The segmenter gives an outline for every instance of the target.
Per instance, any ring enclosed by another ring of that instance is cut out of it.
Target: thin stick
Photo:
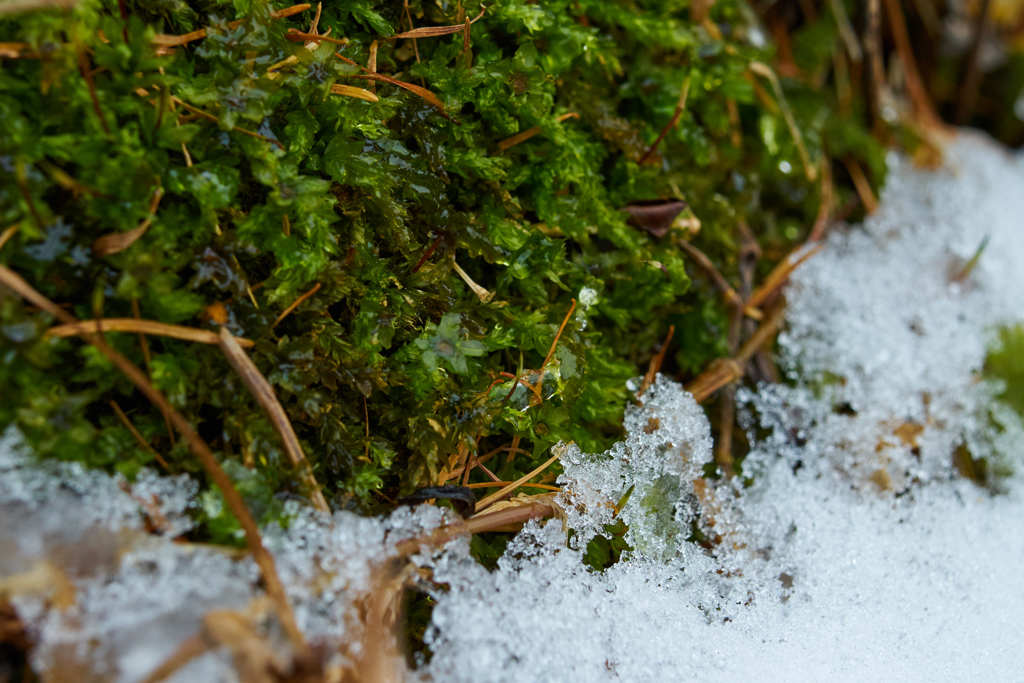
[[[228,361],[238,374],[257,401],[282,439],[285,450],[293,465],[297,468],[300,478],[307,489],[314,506],[321,511],[329,513],[330,509],[315,478],[312,468],[303,451],[300,443],[283,408],[277,399],[272,387],[259,371],[226,327],[221,327],[219,336],[220,346]]]
[[[265,548],[257,525],[240,494],[206,443],[189,423],[149,381],[141,370],[128,359],[108,345],[99,334],[88,333],[85,339],[93,345],[128,377],[138,390],[160,409],[170,415],[172,422],[209,475],[214,484],[220,489],[229,508],[237,518],[244,532],[249,549],[261,571],[268,596],[274,601],[281,624],[296,650],[305,655],[310,651],[304,637],[298,626],[276,568],[274,558]],[[78,323],[75,318],[38,292],[13,271],[0,264],[0,284],[21,296],[27,301],[68,324]]]
[[[473,489],[484,488],[490,488],[510,485],[510,482],[496,480],[489,482],[470,483],[463,485],[467,488]],[[524,488],[537,488],[550,491],[561,491],[561,487],[545,484],[525,483],[521,485]]]
[[[783,286],[795,269],[822,250],[823,244],[816,242],[806,242],[786,256],[771,272],[764,281],[752,294],[746,305],[753,307],[758,307]]]
[[[985,37],[991,6],[991,0],[982,0],[975,22],[973,35],[969,50],[965,75],[960,90],[960,98],[956,114],[956,120],[958,124],[965,125],[972,114],[976,103],[981,77],[980,62],[980,49]]]
[[[172,654],[168,657],[144,679],[142,683],[159,683],[165,680],[193,660],[213,648],[215,644],[210,642],[201,635],[194,635],[181,642]]]
[[[715,266],[711,260],[700,249],[686,241],[680,240],[677,244],[682,249],[711,277],[713,283],[723,294],[728,301],[735,306],[742,307],[744,301]]]
[[[497,144],[499,152],[504,152],[513,147],[539,134],[542,130],[540,126],[533,126],[533,127],[504,139]],[[577,118],[580,116],[575,112],[570,112],[556,117],[556,121],[560,123],[571,118]]]
[[[219,123],[219,119],[214,115],[190,104],[173,95],[171,95],[171,101],[189,111],[208,120]],[[265,136],[253,131],[237,126],[233,126],[230,130],[273,144],[283,150],[285,149],[284,145],[279,141]]]
[[[822,158],[821,189],[821,199],[817,216],[807,241],[817,242],[822,239],[829,224],[834,206],[834,189],[831,171],[831,160],[824,154]]]
[[[20,228],[20,222],[12,225],[5,229],[0,235],[0,249],[2,249],[5,245],[17,232]]]
[[[816,170],[811,161],[795,119],[782,90],[781,84],[775,72],[768,66],[760,62],[752,62],[749,66],[751,71],[765,78],[771,83],[782,114],[796,145],[807,179],[812,182],[816,180]]]
[[[876,128],[880,126],[884,120],[882,112],[883,94],[886,87],[884,68],[881,52],[881,23],[880,0],[868,0],[867,17],[867,26],[864,44],[868,57],[871,76],[871,102]]]
[[[475,511],[479,513],[495,502],[503,498],[549,467],[553,463],[563,454],[563,450],[556,448],[554,454],[542,464],[533,470],[511,483],[505,486],[495,493],[491,494],[477,502],[475,506]]]
[[[27,181],[27,177],[24,166],[20,160],[17,160],[15,168],[16,184],[36,224],[39,229],[45,231],[46,227],[35,205],[28,187]]]
[[[171,469],[169,465],[163,458],[149,443],[137,429],[128,417],[116,402],[110,399],[109,404],[117,417],[136,440],[139,445],[153,456],[165,471],[170,472]]]
[[[867,213],[872,214],[877,210],[878,202],[864,172],[856,161],[849,159],[844,159],[843,162],[849,173],[853,182],[858,195]]]
[[[158,187],[152,197],[146,217],[142,220],[136,228],[123,232],[116,232],[101,236],[94,241],[92,249],[97,256],[104,256],[120,252],[126,249],[145,234],[155,217],[160,202],[164,194],[163,187]]]
[[[538,370],[538,380],[532,388],[535,397],[540,401],[544,401],[541,392],[545,368],[554,355],[559,340],[576,307],[576,299],[572,297],[570,307],[562,321],[554,338],[547,354],[543,362]]]
[[[111,135],[111,131],[107,123],[100,105],[89,63],[83,48],[78,51],[78,64],[81,73],[86,82],[93,108],[100,122],[101,126],[108,137]]]
[[[156,34],[152,40],[153,45],[163,48],[171,48],[181,46],[193,41],[205,38],[208,34],[208,28],[203,28],[184,34],[179,35],[165,34]],[[308,3],[298,4],[272,12],[270,16],[275,19],[285,18],[303,12],[312,6]],[[244,20],[229,22],[228,27],[234,29],[242,25]]]
[[[675,330],[674,325],[670,325],[669,330],[661,347],[650,362],[648,369],[639,392],[637,396],[642,396],[649,388],[653,384],[654,380],[662,365],[667,351]]]
[[[458,264],[453,257],[452,264],[454,270],[473,292],[477,296],[481,303],[487,303],[493,298],[494,293],[481,286],[472,279]]]
[[[275,327],[285,318],[290,314],[300,305],[315,294],[323,286],[318,282],[309,290],[301,295],[280,314],[271,325],[271,330]]]
[[[782,322],[784,307],[778,305],[733,358],[720,358],[712,361],[706,369],[686,387],[698,403],[703,402],[719,389],[738,380],[743,376],[745,364],[756,351],[767,342],[778,329]]]
[[[399,557],[414,554],[425,546],[434,547],[442,545],[461,536],[485,532],[515,524],[521,524],[533,519],[540,519],[550,517],[556,514],[555,506],[549,503],[534,502],[523,505],[500,510],[438,528],[424,536],[403,541],[396,545],[396,552]]]
[[[637,162],[638,165],[643,165],[655,152],[661,142],[678,122],[686,106],[691,80],[692,74],[688,74],[681,87],[679,97],[673,114],[670,120],[663,128],[655,140]]]
[[[898,0],[884,0],[892,33],[900,58],[903,63],[906,84],[915,112],[929,129],[941,127],[941,121],[935,112],[921,78],[914,56],[903,13]]]
[[[144,333],[139,332],[138,336],[148,379],[152,380],[152,369],[151,356],[148,341]],[[172,447],[176,443],[175,433],[172,427],[169,417],[166,413],[162,413],[168,435]],[[133,297],[131,301],[132,311],[134,319],[141,320],[141,313],[137,298]]]
[[[113,332],[126,332],[168,337],[192,342],[215,345],[220,343],[218,335],[212,331],[164,323],[156,321],[131,318],[105,318],[101,319],[83,320],[54,326],[47,330],[46,336],[62,338],[74,336],[86,336],[90,334]],[[249,339],[237,338],[238,343],[247,348],[252,347],[255,343]]]
[[[841,38],[851,59],[855,62],[860,62],[863,57],[862,51],[844,6],[842,0],[829,0],[830,7],[834,16],[839,32]]]

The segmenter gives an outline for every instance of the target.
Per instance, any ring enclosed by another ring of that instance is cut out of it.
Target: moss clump
[[[773,62],[752,9],[738,0],[719,0],[709,11],[667,0],[627,3],[585,0],[408,3],[357,0],[325,7],[313,32],[331,30],[332,42],[308,39],[314,8],[280,17],[284,4],[245,0],[194,3],[86,1],[69,10],[46,10],[0,17],[0,42],[14,43],[0,73],[0,227],[16,226],[0,260],[80,318],[134,317],[199,327],[223,325],[256,343],[249,353],[275,389],[332,503],[373,510],[427,484],[439,484],[470,455],[504,450],[488,464],[499,479],[511,480],[535,466],[549,446],[563,439],[597,452],[619,435],[627,378],[641,373],[671,324],[679,332],[665,369],[687,376],[726,351],[727,309],[709,282],[694,280],[678,239],[693,237],[725,273],[734,273],[741,230],[755,228],[765,253],[779,255],[804,237],[820,206],[818,174],[825,152],[862,166],[876,185],[882,179],[881,149],[864,127],[863,102],[835,97],[808,80],[784,79],[785,103],[751,64]],[[198,473],[198,466],[132,386],[88,345],[43,336],[52,320],[12,297],[0,293],[0,425],[16,424],[39,453],[132,473],[161,454],[172,470]],[[110,333],[109,342],[140,365],[219,453],[258,508],[273,518],[297,489],[276,435],[217,348],[163,337]],[[667,198],[689,203],[681,219],[662,237],[628,223],[628,204]],[[798,36],[800,68],[809,72],[833,59],[821,45],[837,45],[835,22],[824,15]],[[146,233],[122,251],[93,250],[97,238],[134,229],[146,221]],[[415,27],[458,26],[476,16],[470,31],[415,40],[388,38]],[[230,533],[213,497],[203,507],[215,539]],[[110,404],[116,401],[153,450],[142,448]],[[837,207],[855,196],[836,162]],[[685,87],[686,106],[656,148],[654,143],[672,118]],[[206,36],[186,43],[166,38],[202,29]],[[285,308],[315,287],[316,291],[281,320]],[[799,142],[785,118],[791,109]]]

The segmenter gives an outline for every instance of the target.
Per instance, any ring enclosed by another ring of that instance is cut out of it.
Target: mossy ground
[[[851,59],[829,2],[808,13],[784,3],[760,13],[746,2],[499,0],[493,3],[355,0],[317,8],[247,0],[186,3],[89,0],[68,10],[46,9],[0,16],[4,52],[0,83],[0,229],[7,228],[0,260],[79,318],[140,318],[198,328],[226,327],[255,343],[248,352],[279,398],[331,506],[381,512],[422,486],[490,482],[482,467],[461,478],[462,467],[477,457],[500,482],[512,481],[537,466],[560,440],[597,452],[619,436],[627,379],[642,374],[672,325],[676,333],[661,369],[685,380],[730,353],[730,304],[679,243],[697,245],[730,282],[761,277],[809,232],[828,197],[832,215],[856,216],[883,179],[883,142],[916,140],[921,130],[875,117],[867,68]],[[46,337],[52,318],[6,294],[0,295],[0,425],[16,425],[40,455],[80,461],[128,474],[162,460],[168,470],[203,476],[186,445],[99,352],[75,339]],[[162,336],[107,333],[108,342],[135,362],[208,441],[261,520],[279,517],[288,498],[304,496],[274,429],[217,347]],[[638,227],[624,208],[653,200],[682,200],[687,208],[664,230]],[[237,524],[210,488],[199,513],[204,537],[222,542],[237,537]],[[745,265],[741,255],[753,235],[761,258]],[[866,21],[861,3],[844,3],[856,26]],[[112,249],[96,241],[112,234],[122,243]],[[787,39],[779,46],[765,40],[766,29]]]

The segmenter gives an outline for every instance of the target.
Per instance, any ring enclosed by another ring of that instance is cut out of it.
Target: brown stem
[[[296,622],[283,585],[277,573],[274,559],[263,544],[258,527],[240,494],[206,443],[189,423],[149,381],[141,370],[128,359],[108,345],[100,335],[90,332],[83,336],[124,373],[142,394],[162,411],[166,412],[216,486],[220,489],[229,508],[238,520],[244,532],[249,549],[261,570],[267,593],[276,605],[279,618],[294,647],[302,653],[308,652],[308,646]],[[0,283],[32,304],[68,324],[78,323],[75,318],[38,292],[13,271],[0,265]]]

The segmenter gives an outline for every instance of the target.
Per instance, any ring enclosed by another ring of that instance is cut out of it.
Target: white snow
[[[465,538],[415,557],[437,602],[428,636],[434,657],[409,676],[437,681],[863,680],[1019,680],[1024,669],[1024,582],[1019,578],[1024,561],[1024,431],[1015,415],[992,403],[999,388],[978,379],[995,327],[1024,320],[1024,162],[974,133],[961,133],[949,146],[940,171],[920,171],[895,155],[879,211],[862,225],[834,229],[823,251],[798,270],[790,286],[781,362],[791,383],[739,393],[753,447],[743,471],[752,481],[705,482],[700,467],[712,458],[710,428],[701,408],[676,384],[661,377],[626,414],[627,439],[601,455],[568,446],[562,458],[561,518],[527,524],[491,573],[470,559]],[[62,662],[84,662],[104,679],[139,681],[197,629],[210,609],[251,609],[260,595],[254,563],[211,548],[176,543],[141,532],[145,517],[163,519],[167,539],[187,528],[186,510],[195,490],[186,481],[147,475],[134,484],[69,465],[35,464],[9,430],[0,441],[0,582],[18,580],[13,602],[38,643],[32,663],[50,671]],[[377,520],[340,512],[329,518],[298,508],[288,529],[265,530],[300,625],[310,640],[331,647],[360,640],[359,600],[373,586],[374,570],[396,543],[447,521],[441,510],[424,505]],[[953,474],[952,452],[963,443],[975,454],[1016,467],[999,496]],[[604,572],[593,572],[581,562],[587,541],[620,518],[633,551]],[[176,680],[231,679],[231,658],[218,651],[194,661]],[[989,244],[966,279],[954,280],[986,237]],[[695,526],[716,542],[708,549],[686,540]],[[56,579],[24,587],[40,566]],[[62,582],[73,587],[72,599],[59,606]],[[268,626],[266,636],[285,647],[282,634]]]

